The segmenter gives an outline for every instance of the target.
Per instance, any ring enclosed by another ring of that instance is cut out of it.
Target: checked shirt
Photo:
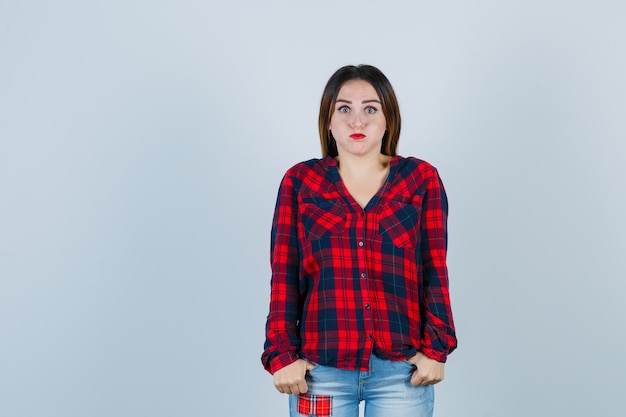
[[[449,298],[446,259],[447,235],[447,200],[444,188],[436,169],[428,163],[419,159],[396,156],[390,161],[390,171],[385,183],[364,209],[350,195],[340,177],[336,161],[330,157],[302,162],[288,170],[280,184],[271,233],[271,286],[270,309],[267,320],[265,350],[261,358],[265,368],[272,373],[302,357],[317,363],[342,369],[367,371],[372,352],[391,360],[407,359],[419,351],[442,363],[457,346]]]

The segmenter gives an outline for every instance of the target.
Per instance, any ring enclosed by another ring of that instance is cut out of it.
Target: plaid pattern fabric
[[[390,360],[406,359],[420,350],[429,357],[443,362],[457,345],[449,298],[446,259],[447,235],[447,199],[443,185],[435,168],[426,162],[413,158],[394,157],[390,164],[390,173],[384,185],[363,210],[350,195],[341,180],[335,159],[328,157],[296,164],[285,174],[279,190],[271,234],[271,264],[272,270],[270,311],[267,319],[265,349],[262,358],[265,368],[272,373],[302,357],[326,366],[367,371],[372,351]]]
[[[299,414],[318,417],[328,417],[332,416],[332,397],[328,395],[300,394],[298,398],[297,408]]]

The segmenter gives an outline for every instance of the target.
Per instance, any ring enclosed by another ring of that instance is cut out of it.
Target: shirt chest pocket
[[[396,247],[403,248],[412,249],[416,248],[419,242],[419,236],[421,207],[410,203],[410,199],[392,199],[387,202],[385,208],[382,213],[379,223],[379,234],[384,238],[388,238]]]
[[[321,239],[328,236],[340,234],[342,232],[345,221],[345,211],[340,201],[314,197],[303,198],[299,206],[299,212],[302,226],[304,230],[306,239],[311,241]]]

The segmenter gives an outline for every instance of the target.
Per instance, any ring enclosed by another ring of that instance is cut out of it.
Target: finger
[[[290,394],[298,395],[306,392],[307,388],[306,384],[305,383],[303,388],[300,384],[296,385],[293,385],[288,388]]]
[[[422,373],[417,370],[413,374],[411,380],[411,384],[418,386],[424,386],[428,385],[435,384],[441,380],[436,376],[429,373]]]
[[[297,385],[298,393],[299,394],[303,394],[307,392],[308,391],[308,387],[305,381],[303,381]]]
[[[284,383],[276,385],[276,388],[280,393],[285,394],[290,394],[295,393],[290,384],[286,383]]]
[[[411,377],[411,384],[417,386],[421,385],[423,381],[423,378],[421,374],[416,370],[417,371],[414,371]]]
[[[417,378],[418,384],[416,385],[423,386],[428,385],[432,383],[432,378],[428,375],[419,375],[418,380]]]

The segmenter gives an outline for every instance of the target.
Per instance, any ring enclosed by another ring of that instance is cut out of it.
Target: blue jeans
[[[308,389],[307,394],[289,395],[290,417],[358,417],[360,401],[365,400],[364,417],[432,417],[434,402],[434,385],[422,386],[415,386],[410,383],[411,376],[415,369],[414,365],[407,361],[390,361],[371,355],[369,372],[346,370],[317,365],[309,371],[306,378]]]

